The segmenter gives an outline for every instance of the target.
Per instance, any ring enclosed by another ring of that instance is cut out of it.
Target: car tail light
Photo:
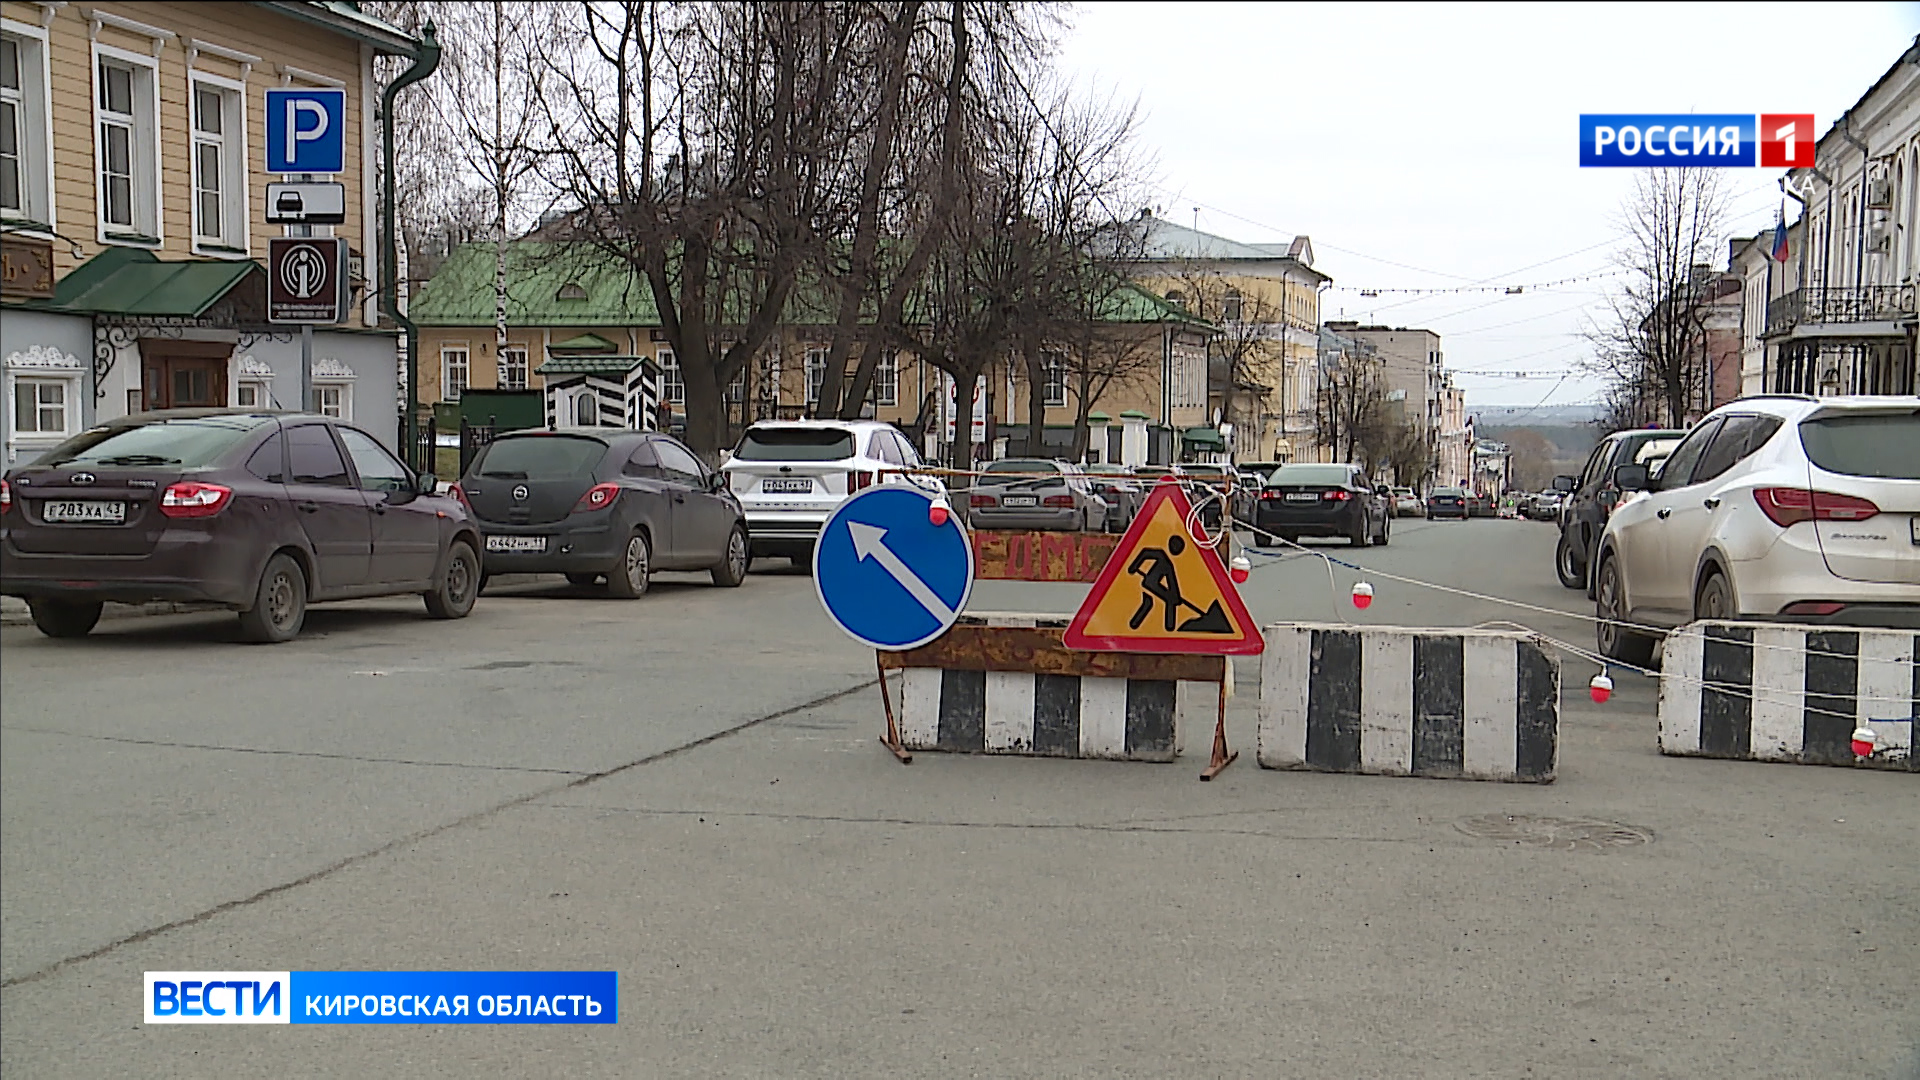
[[[975,494],[970,497],[969,503],[971,507],[991,507],[996,505],[997,501],[994,496],[988,495]]]
[[[620,490],[617,484],[609,482],[594,485],[583,494],[573,509],[574,513],[596,511],[606,509],[613,504]]]
[[[871,472],[861,471],[848,473],[848,490],[849,494],[859,491],[870,485],[874,482],[875,474]]]
[[[1069,495],[1056,495],[1043,498],[1043,505],[1052,508],[1072,508],[1074,499]]]
[[[457,481],[449,487],[449,494],[471,513],[473,508],[468,495]]]
[[[1323,494],[1323,499],[1330,501],[1341,502],[1350,500],[1353,496],[1348,491],[1342,490],[1331,490]]]
[[[1772,487],[1755,489],[1755,500],[1762,510],[1775,524],[1785,527],[1804,521],[1860,521],[1877,515],[1881,511],[1872,501],[1856,497],[1801,488]]]
[[[1832,615],[1842,610],[1845,605],[1838,602],[1824,601],[1804,601],[1791,604],[1784,608],[1780,614],[1788,615],[1827,616]]]
[[[11,485],[7,482],[0,479],[0,513],[4,513],[10,510],[12,505]]]
[[[232,489],[226,486],[190,481],[182,481],[169,486],[162,495],[159,506],[163,515],[173,518],[204,518],[216,515],[231,501]]]

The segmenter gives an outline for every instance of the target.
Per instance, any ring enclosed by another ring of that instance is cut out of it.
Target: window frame
[[[164,243],[164,208],[160,196],[162,177],[158,140],[160,109],[158,58],[95,42],[91,50],[92,72],[90,82],[93,124],[92,139],[94,158],[92,165],[96,199],[97,240],[104,245],[158,248]],[[105,182],[106,144],[104,128],[109,116],[102,105],[103,69],[109,64],[132,69],[129,106],[135,111],[122,115],[129,119],[129,225],[109,223],[107,186]]]
[[[442,344],[440,348],[441,371],[440,400],[444,403],[458,403],[461,396],[471,383],[471,349],[463,344]],[[459,390],[450,394],[449,390],[453,383],[451,375],[454,365],[450,355],[457,353],[460,358],[458,362],[461,372]]]
[[[214,257],[245,258],[250,256],[250,171],[248,164],[246,84],[189,66],[187,70],[188,94],[189,181],[191,190],[189,205],[193,253]],[[220,155],[221,232],[217,235],[204,232],[200,204],[199,147],[206,144],[217,145]],[[222,131],[217,137],[209,137],[199,128],[198,95],[203,85],[220,95]]]
[[[78,427],[73,421],[73,412],[78,403],[73,396],[78,381],[70,377],[43,375],[14,375],[11,380],[9,403],[10,429],[15,436],[26,436],[34,438],[68,437],[78,432]],[[48,429],[40,426],[42,410],[47,407],[40,401],[39,393],[42,388],[59,390],[61,398],[59,405],[62,426],[58,429]],[[28,429],[19,426],[21,401],[22,395],[30,390],[33,395],[34,428]]]
[[[685,385],[677,355],[672,348],[664,346],[656,349],[655,362],[660,371],[660,400],[673,405],[685,405]]]
[[[343,423],[352,423],[352,384],[344,381],[315,381],[313,385],[313,410],[316,414],[335,419]],[[337,412],[328,412],[321,395],[328,390],[338,395]]]
[[[0,19],[0,33],[16,42],[21,85],[15,99],[18,121],[21,207],[18,211],[0,210],[0,216],[31,234],[49,234],[57,228],[52,152],[53,138],[51,107],[50,41],[47,29],[9,19]]]
[[[530,349],[523,345],[509,345],[499,350],[496,378],[496,386],[502,390],[525,390],[530,388]],[[508,359],[510,355],[518,355],[517,367],[518,377],[516,384],[509,385],[508,375],[509,367]]]
[[[827,362],[830,350],[824,346],[807,346],[803,355],[803,379],[804,405],[811,407],[818,403],[824,384]]]
[[[1066,407],[1068,403],[1067,357],[1060,350],[1048,350],[1042,354],[1042,394],[1044,407]]]
[[[876,407],[897,407],[899,403],[898,383],[899,379],[899,350],[887,349],[882,351],[875,365],[871,386],[873,402]]]

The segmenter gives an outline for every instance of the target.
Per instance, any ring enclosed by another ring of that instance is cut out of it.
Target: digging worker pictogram
[[[1156,601],[1163,605],[1164,632],[1171,633],[1176,630],[1206,633],[1231,633],[1232,629],[1217,600],[1205,610],[1183,597],[1173,557],[1184,553],[1186,541],[1178,535],[1168,538],[1166,548],[1143,547],[1125,571],[1142,579],[1143,595],[1139,606],[1129,621],[1129,627],[1138,630],[1150,614]],[[1177,623],[1181,608],[1191,609],[1195,614],[1184,623]]]

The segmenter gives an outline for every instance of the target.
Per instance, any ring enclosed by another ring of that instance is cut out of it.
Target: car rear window
[[[990,463],[984,471],[991,473],[1057,474],[1060,470],[1059,466],[1050,461],[1038,460],[1005,459]]]
[[[584,436],[534,435],[496,439],[488,445],[475,467],[478,475],[527,480],[574,479],[592,475],[609,448],[606,443]]]
[[[1845,475],[1885,479],[1920,480],[1920,412],[1911,413],[1824,417],[1805,421],[1799,425],[1800,438],[1810,461],[1824,471]]]
[[[854,433],[846,429],[824,428],[749,428],[734,454],[737,459],[751,461],[831,461],[849,458],[855,455]]]
[[[104,466],[136,466],[161,465],[192,468],[209,466],[270,418],[240,415],[159,420],[132,427],[101,427],[80,433],[50,451],[35,463],[41,465],[90,464]]]
[[[1272,485],[1344,485],[1352,473],[1346,466],[1309,464],[1291,464],[1280,467],[1270,474],[1267,482]]]
[[[1432,496],[1441,497],[1463,498],[1466,495],[1464,489],[1453,487],[1434,488],[1431,493]]]

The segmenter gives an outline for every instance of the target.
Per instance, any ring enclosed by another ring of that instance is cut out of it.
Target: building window
[[[809,348],[805,351],[803,368],[805,380],[805,403],[810,407],[818,402],[825,375],[828,352],[826,348]]]
[[[1238,289],[1228,288],[1224,295],[1222,307],[1222,320],[1228,322],[1238,322],[1242,320],[1243,299],[1242,295]]]
[[[46,43],[42,32],[23,24],[8,22],[9,32],[0,34],[0,218],[46,226],[53,224],[50,157],[47,146],[49,88],[46,64]]]
[[[68,430],[68,380],[17,378],[14,385],[14,431],[23,434],[65,434]]]
[[[264,381],[243,381],[236,384],[235,404],[239,408],[267,408],[272,398]]]
[[[156,167],[157,81],[152,59],[97,46],[96,93],[98,200],[102,240],[159,244],[158,176]]]
[[[341,384],[317,384],[313,387],[314,403],[314,410],[321,415],[351,422],[351,398],[349,386]]]
[[[894,350],[885,350],[876,364],[872,381],[872,396],[876,406],[896,406],[898,402],[898,352]]]
[[[1067,402],[1067,367],[1064,356],[1055,351],[1044,354],[1042,362],[1044,405],[1049,406],[1065,406]]]
[[[205,76],[196,76],[191,83],[191,126],[194,240],[197,246],[235,252],[245,252],[247,236],[246,155],[244,141],[245,123],[242,111],[243,95],[237,83],[230,88]]]
[[[685,387],[680,366],[672,349],[662,348],[657,351],[656,356],[661,372],[661,390],[662,400],[672,404],[685,404]]]
[[[468,350],[464,347],[443,347],[441,351],[442,361],[442,400],[446,402],[457,402],[468,385],[469,367],[469,359]]]
[[[589,427],[598,426],[598,404],[596,395],[589,389],[578,393],[574,400],[576,426]]]
[[[498,385],[501,390],[524,390],[528,387],[529,371],[528,351],[524,348],[510,348],[500,349],[500,359]]]

